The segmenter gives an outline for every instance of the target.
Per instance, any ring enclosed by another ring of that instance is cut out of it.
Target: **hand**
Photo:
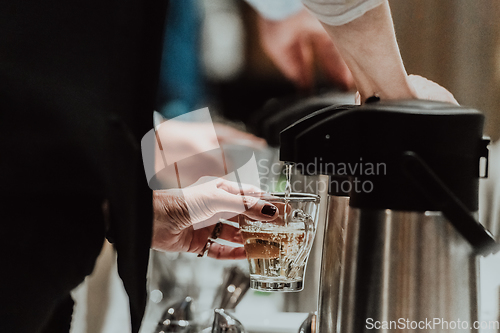
[[[354,87],[354,82],[351,73],[328,35],[319,22],[304,8],[300,13],[281,21],[273,21],[258,17],[258,27],[261,43],[265,52],[288,79],[292,80],[296,85],[303,89],[311,89],[314,83],[314,60],[318,61],[325,73],[327,78],[342,89],[347,90]]]
[[[421,76],[415,75],[409,75],[409,81],[411,85],[412,85],[418,99],[430,100],[446,102],[454,104],[459,105],[453,94],[443,87],[436,83]]]
[[[459,104],[454,97],[453,94],[443,87],[436,83],[421,76],[417,75],[408,75],[408,81],[411,88],[414,92],[414,98],[425,100],[430,100],[446,102],[454,104],[459,105]],[[361,104],[361,97],[359,91],[356,94],[356,104]]]
[[[152,248],[165,251],[200,253],[212,232],[214,225],[220,218],[227,219],[234,217],[241,213],[255,220],[267,221],[275,219],[278,215],[276,206],[251,196],[243,196],[239,193],[261,192],[258,188],[247,185],[241,185],[241,190],[238,183],[228,181],[222,178],[204,177],[186,189],[165,190],[153,191],[154,222],[153,227]],[[213,243],[208,253],[209,257],[220,259],[245,259],[245,253],[242,247],[232,247]],[[239,229],[224,223],[219,238],[238,243],[242,242]]]
[[[181,161],[177,166],[180,173],[182,187],[192,184],[202,176],[225,176],[225,161],[220,149],[214,150],[214,147],[231,144],[249,147],[256,149],[262,149],[267,146],[265,140],[223,124],[215,123],[212,128],[212,123],[190,122],[185,122],[173,120],[168,120],[159,127],[158,134],[163,145],[164,152],[168,154],[170,160]],[[164,185],[160,188],[168,188],[177,187],[177,174],[174,165],[164,167],[160,151],[157,145],[155,155],[155,168],[158,181]],[[215,136],[213,130],[215,128]]]
[[[388,2],[384,0],[382,4],[366,12],[362,16],[344,24],[334,25],[323,23],[324,27],[334,42],[352,74],[358,91],[360,92],[362,101],[372,96],[377,95],[383,100],[416,98],[415,94],[410,85],[401,57],[395,34],[394,27]]]

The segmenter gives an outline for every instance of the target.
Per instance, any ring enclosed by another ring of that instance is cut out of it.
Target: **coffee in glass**
[[[252,289],[264,291],[299,291],[303,289],[303,278],[305,267],[315,234],[317,221],[317,214],[319,202],[319,197],[312,194],[292,193],[286,198],[284,193],[274,193],[272,194],[261,194],[259,198],[275,205],[279,211],[278,217],[272,221],[256,221],[244,216],[240,216],[240,228],[249,264],[251,280],[250,285]]]

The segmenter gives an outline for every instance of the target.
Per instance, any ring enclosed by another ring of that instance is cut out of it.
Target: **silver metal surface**
[[[229,310],[233,310],[239,303],[250,287],[250,277],[248,273],[244,272],[237,266],[231,266],[224,269],[223,281],[216,293],[216,295],[211,308],[215,308]]]
[[[299,328],[299,329],[298,333],[314,333],[317,331],[316,328],[316,320],[317,316],[315,312],[310,312],[308,316],[303,322]]]
[[[349,207],[349,197],[329,196],[328,200],[327,217],[324,232],[320,278],[318,313],[316,324],[317,332],[337,332],[337,320],[341,295],[341,273],[342,267]]]
[[[196,332],[197,328],[194,322],[195,317],[194,313],[193,304],[193,299],[190,297],[186,297],[180,301],[173,304],[167,309],[162,317],[162,321],[159,323],[155,332],[162,333],[168,333],[172,332],[181,333],[191,333]]]
[[[212,329],[212,333],[244,333],[245,331],[243,326],[240,321],[235,318],[231,313],[226,312],[222,309],[214,309],[214,319]]]
[[[337,332],[374,332],[368,328],[377,322],[390,324],[400,332],[454,332],[450,325],[433,326],[434,330],[425,327],[417,330],[407,327],[413,322],[438,319],[450,323],[460,321],[471,325],[477,318],[477,260],[472,254],[471,247],[443,216],[438,212],[407,212],[387,210],[362,210],[350,207],[349,212],[349,222],[345,247],[344,265],[342,271],[341,309]],[[380,332],[391,331],[386,329],[374,329]],[[332,329],[324,330],[320,332],[336,332]],[[461,332],[475,332],[472,328]],[[321,326],[325,319],[320,317]],[[326,293],[322,293],[324,303]],[[406,326],[402,327],[402,320]]]

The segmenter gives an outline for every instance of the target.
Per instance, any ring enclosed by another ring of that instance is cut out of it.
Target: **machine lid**
[[[482,138],[484,117],[478,110],[441,102],[414,100],[371,103],[356,107],[333,107],[322,110],[320,115],[314,114],[295,123],[281,133],[280,160],[306,166],[310,173],[325,174],[340,177],[349,177],[351,186],[349,190],[352,206],[363,208],[408,210],[415,211],[436,210],[436,205],[422,195],[405,176],[401,168],[401,158],[407,152],[413,152],[419,155],[445,184],[457,195],[470,211],[476,211],[478,206],[477,198],[479,170],[479,159],[486,154],[486,143]]]

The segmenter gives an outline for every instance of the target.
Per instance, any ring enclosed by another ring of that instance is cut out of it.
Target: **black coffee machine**
[[[329,174],[328,207],[324,237],[317,325],[318,332],[363,332],[396,329],[402,332],[410,332],[424,321],[424,327],[417,327],[422,332],[432,331],[451,332],[477,321],[478,306],[477,291],[477,257],[498,251],[498,247],[492,236],[475,218],[478,207],[478,181],[480,176],[487,176],[487,167],[480,171],[480,159],[487,159],[489,141],[482,136],[484,116],[478,111],[445,103],[416,100],[405,101],[379,102],[358,106],[332,106],[306,116],[280,133],[280,160],[292,163],[305,174]],[[477,331],[472,327],[468,327],[464,332]]]

